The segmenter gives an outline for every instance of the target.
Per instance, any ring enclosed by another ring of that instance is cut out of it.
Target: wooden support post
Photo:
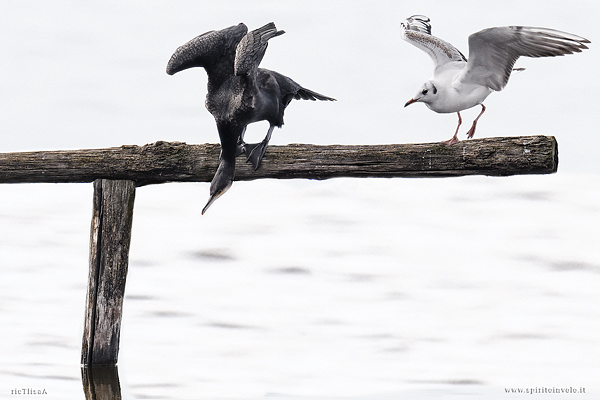
[[[121,400],[122,398],[117,366],[84,366],[82,369],[82,381],[86,400]]]
[[[93,218],[92,218],[88,285],[81,361],[83,365],[113,365],[117,364],[124,292],[127,272],[135,192],[135,182],[128,180],[113,180],[99,179],[94,182]]]

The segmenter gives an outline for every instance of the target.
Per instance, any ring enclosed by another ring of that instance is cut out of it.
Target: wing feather
[[[268,46],[268,40],[274,37],[284,34],[286,31],[278,31],[273,22],[262,27],[247,33],[241,40],[237,46],[234,65],[234,71],[235,75],[255,74]]]
[[[469,36],[469,61],[460,79],[464,81],[471,82],[487,86],[492,89],[498,91],[502,90],[507,84],[514,65],[518,58],[522,56],[533,57],[550,57],[576,53],[588,48],[585,44],[591,42],[587,39],[571,34],[551,29],[519,26],[488,28]]]
[[[436,68],[449,62],[458,61],[466,61],[465,56],[451,44],[431,35],[431,27],[428,17],[417,15],[413,15],[405,20],[401,25],[401,37],[406,41],[426,52],[432,59]]]
[[[169,60],[166,71],[170,76],[185,69],[195,67],[203,67],[211,69],[221,70],[222,73],[233,73],[233,63],[237,46],[242,38],[247,32],[247,28],[243,23],[218,31],[210,31],[198,36],[176,49],[176,50]]]

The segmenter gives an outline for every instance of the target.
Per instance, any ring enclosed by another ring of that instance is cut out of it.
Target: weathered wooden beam
[[[135,192],[135,185],[133,181],[102,180],[94,181],[94,194],[90,246],[89,274],[81,360],[82,365],[113,365],[117,364],[124,292],[127,272]]]
[[[262,178],[291,179],[295,178],[316,179],[325,179],[337,177],[428,177],[478,175],[501,176],[525,174],[545,174],[557,172],[558,154],[556,138],[549,136],[523,136],[519,137],[501,137],[466,140],[451,146],[446,146],[438,143],[373,145],[323,145],[295,144],[284,146],[269,146],[260,168],[256,172],[240,157],[237,164],[236,180],[250,180]],[[116,148],[64,151],[21,152],[0,154],[0,183],[51,182],[89,182],[99,179],[132,180],[138,185],[175,181],[207,182],[211,180],[217,167],[220,148],[218,144],[189,145],[179,142],[158,142],[142,146],[124,146]]]

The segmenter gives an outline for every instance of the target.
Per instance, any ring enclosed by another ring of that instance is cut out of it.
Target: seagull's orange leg
[[[454,135],[451,139],[444,141],[441,142],[442,144],[447,145],[451,145],[459,142],[460,141],[457,136],[459,129],[462,123],[462,119],[460,113],[461,112],[457,112],[459,121]]]
[[[475,132],[476,126],[478,120],[482,115],[485,112],[486,108],[483,104],[481,104],[482,108],[482,110],[481,112],[476,118],[473,122],[473,124],[469,131],[467,133],[467,138],[469,138],[469,139],[473,137]]]

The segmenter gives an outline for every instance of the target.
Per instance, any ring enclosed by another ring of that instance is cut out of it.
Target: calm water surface
[[[173,184],[138,188],[123,322],[119,368],[120,386],[126,398],[260,398],[265,396],[346,397],[378,398],[411,393],[423,397],[476,394],[502,398],[504,387],[560,386],[587,387],[589,397],[598,394],[600,312],[598,307],[600,214],[598,177],[581,175],[425,180],[386,179],[239,183],[202,218],[199,209],[209,187],[205,184]],[[2,281],[0,303],[3,332],[0,347],[0,395],[10,398],[10,390],[22,387],[47,389],[49,398],[84,398],[79,363],[87,273],[87,255],[92,189],[90,184],[58,185],[3,185],[0,195]],[[231,219],[229,210],[239,208],[239,219]]]

